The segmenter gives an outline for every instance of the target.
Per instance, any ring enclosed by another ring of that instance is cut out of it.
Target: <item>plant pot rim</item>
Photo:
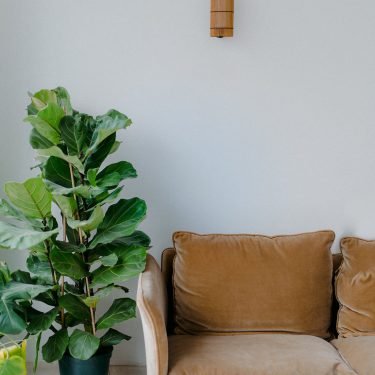
[[[64,359],[70,359],[68,360],[73,361],[84,362],[89,361],[94,358],[103,357],[110,357],[112,354],[113,350],[113,346],[109,346],[101,348],[93,355],[93,356],[86,360],[82,360],[72,357],[68,351],[67,351],[59,361],[63,360]]]

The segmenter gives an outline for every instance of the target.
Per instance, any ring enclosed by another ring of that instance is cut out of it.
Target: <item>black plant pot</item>
[[[71,356],[67,353],[63,357],[59,362],[60,375],[109,375],[109,365],[113,349],[113,347],[107,347],[101,350],[88,360],[82,360],[76,359]]]

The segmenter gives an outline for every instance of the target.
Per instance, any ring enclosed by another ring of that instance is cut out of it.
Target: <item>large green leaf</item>
[[[41,135],[35,128],[33,128],[30,135],[29,141],[33,149],[44,149],[49,148],[53,146],[53,143],[46,138]]]
[[[85,126],[84,122],[81,122],[79,116],[65,116],[62,120],[60,124],[61,130],[61,136],[67,147],[70,155],[79,155],[83,148],[86,137]]]
[[[4,222],[0,222],[0,246],[5,248],[14,249],[27,249],[32,247],[49,238],[60,231],[57,229],[51,231],[44,232],[25,228],[18,227]]]
[[[76,200],[72,197],[68,197],[63,195],[53,194],[53,199],[54,201],[59,207],[64,216],[68,218],[73,218],[75,215],[77,211],[77,205]]]
[[[34,315],[31,320],[28,326],[27,325],[27,330],[29,333],[34,335],[40,332],[45,331],[50,328],[54,321],[58,313],[59,312],[57,308],[54,308],[49,311],[45,313],[39,312],[40,313]]]
[[[92,186],[96,186],[96,176],[98,172],[98,171],[97,167],[96,169],[92,169],[88,170],[86,176],[88,181]]]
[[[42,332],[38,332],[40,333],[37,335],[35,351],[34,364],[33,368],[33,372],[34,374],[36,373],[39,360],[40,343],[41,343]]]
[[[100,343],[100,339],[96,337],[90,333],[82,331],[78,329],[75,329],[70,338],[69,343],[69,351],[72,357],[81,360],[87,360],[95,354],[99,347]]]
[[[18,219],[23,220],[26,218],[25,217],[22,213],[17,210],[12,206],[5,200],[4,199],[0,199],[0,216],[11,218],[15,218]]]
[[[116,134],[114,133],[111,135],[102,142],[95,148],[87,159],[85,163],[85,170],[93,169],[95,168],[99,168],[103,162],[110,153],[112,148],[115,143],[116,139]]]
[[[109,309],[98,321],[96,325],[97,329],[101,329],[110,328],[116,324],[120,323],[124,321],[136,317],[136,305],[135,301],[129,298],[122,298],[120,299],[116,299],[113,303]]]
[[[31,254],[27,259],[27,267],[30,272],[35,275],[38,276],[39,279],[44,281],[48,283],[52,283],[52,275],[50,266],[48,258],[46,254],[44,253],[34,253],[36,254]]]
[[[103,221],[99,226],[96,234],[90,244],[90,248],[93,248],[99,244],[103,244],[111,242],[118,238],[131,235],[140,223],[145,217],[147,209],[146,204],[144,201],[138,198],[134,198],[127,200],[123,199],[108,208]]]
[[[119,196],[124,186],[120,186],[114,190],[110,193],[106,190],[102,193],[97,195],[93,199],[88,201],[88,205],[90,206],[92,210],[94,205],[100,204],[102,205],[111,203],[116,200]]]
[[[108,267],[104,265],[93,271],[92,276],[92,285],[104,284],[105,285],[126,281],[136,276],[144,270],[146,261],[147,248],[145,247],[134,245],[120,245],[116,247],[110,243],[108,248],[116,254],[118,258],[117,264]]]
[[[63,87],[58,87],[53,90],[53,91],[56,95],[57,99],[57,102],[59,105],[63,110],[66,115],[72,115],[73,111],[70,100],[70,96],[67,90]]]
[[[26,375],[26,361],[20,356],[12,356],[8,359],[0,361],[0,375]]]
[[[53,103],[49,103],[46,107],[39,111],[38,115],[36,116],[43,121],[51,127],[53,127],[57,132],[61,131],[59,129],[59,125],[61,120],[64,115],[64,112],[61,107],[57,104]]]
[[[110,154],[112,154],[116,152],[119,148],[122,142],[118,141],[116,141],[113,145],[110,151]]]
[[[33,104],[34,103],[30,103],[27,107],[27,114],[30,115],[35,115],[39,112],[38,111]]]
[[[17,207],[26,215],[33,218],[45,218],[51,214],[51,206],[52,198],[41,177],[38,177],[29,179],[22,183],[12,182],[5,183],[5,191],[12,203]]]
[[[64,326],[67,327],[74,327],[81,324],[83,323],[78,319],[77,319],[71,314],[67,312],[65,312],[64,319]],[[58,316],[56,320],[61,324],[60,317]]]
[[[57,157],[51,156],[47,161],[44,167],[44,177],[48,180],[58,185],[68,188],[72,188],[71,178],[69,169],[69,165],[66,161],[62,159]]]
[[[27,111],[28,115],[35,115],[41,110],[46,107],[49,103],[52,103],[57,104],[57,98],[55,93],[51,90],[46,90],[44,89],[34,94],[29,93],[30,99],[31,97],[31,102],[27,107]]]
[[[115,291],[124,291],[126,294],[128,291],[128,289],[124,287],[118,285],[114,285],[112,284],[105,287],[98,289],[93,296],[87,297],[83,300],[86,305],[93,308],[96,308],[97,303],[103,299],[107,297],[112,295]]]
[[[29,226],[35,228],[41,228],[42,224],[42,222],[38,219],[36,219],[28,217],[22,212],[14,207],[5,200],[4,199],[0,199],[0,216],[16,220],[22,222],[23,225]]]
[[[12,280],[12,278],[8,267],[6,263],[2,261],[0,261],[0,285],[4,286],[6,284],[10,281]]]
[[[120,238],[116,241],[125,245],[134,245],[141,246],[149,248],[150,246],[151,240],[149,236],[145,233],[141,231],[135,231],[132,235],[125,237]]]
[[[86,322],[84,323],[90,322],[91,316],[89,307],[85,305],[85,303],[78,297],[71,294],[65,294],[64,296],[60,297],[59,302],[60,306],[62,307],[70,313],[77,319],[78,319],[82,322]]]
[[[77,245],[73,243],[61,241],[55,241],[55,245],[57,246],[60,251],[70,253],[82,253],[86,251],[86,248],[84,244]]]
[[[80,236],[78,230],[74,230],[68,226],[66,228],[67,239],[68,237],[69,242],[73,244],[78,245],[80,244]]]
[[[27,116],[24,121],[29,122],[34,127],[41,136],[45,138],[50,142],[55,145],[58,144],[60,140],[60,136],[58,131],[43,120],[37,115],[30,115],[32,116]]]
[[[121,129],[124,129],[132,124],[131,120],[125,115],[115,110],[109,110],[105,115],[96,117],[97,124],[94,132],[92,137],[92,141],[88,150],[88,154],[92,153],[98,145],[111,135]]]
[[[71,284],[67,282],[65,282],[65,289],[66,293],[71,294],[77,296],[81,298],[84,298],[85,296],[84,291],[83,291],[76,285]]]
[[[25,317],[20,307],[16,303],[16,301],[29,301],[36,297],[40,294],[49,290],[52,287],[46,286],[20,283],[12,281],[4,285],[0,285],[0,332],[7,334],[20,334],[26,327]]]
[[[79,113],[75,115],[79,117],[79,121],[83,123],[85,128],[86,137],[85,142],[85,149],[86,151],[89,144],[90,146],[93,135],[93,133],[97,125],[97,123],[95,119],[91,116],[83,113]]]
[[[129,236],[118,238],[114,243],[118,248],[120,244],[121,245],[127,246],[134,245],[149,248],[151,240],[149,236],[143,232],[141,231],[135,231],[134,233]]]
[[[64,154],[64,152],[57,146],[53,146],[49,148],[37,150],[38,154],[43,157],[51,157],[51,156],[59,158],[65,161],[75,167],[80,173],[84,173],[84,168],[81,162],[78,157],[74,155],[72,156]]]
[[[124,340],[128,340],[127,341],[131,339],[131,337],[111,328],[107,331],[105,335],[101,337],[100,342],[101,346],[113,346],[119,344],[119,343]]]
[[[35,279],[32,278],[29,272],[24,271],[20,270],[14,271],[11,275],[12,280],[22,283],[29,284],[35,284]]]
[[[50,258],[54,268],[61,274],[72,278],[78,280],[84,278],[87,274],[86,267],[80,255],[67,252],[60,251],[57,247],[53,247],[50,254]]]
[[[30,115],[25,118],[25,121],[30,123],[38,132],[40,134],[54,144],[58,144],[60,141],[60,135],[59,124],[61,119],[64,115],[64,111],[58,105],[53,103],[49,103],[48,105],[41,110],[35,115]]]
[[[57,195],[72,195],[74,194],[80,196],[84,198],[91,198],[91,197],[101,193],[103,190],[99,188],[94,187],[87,185],[78,185],[73,188],[64,187],[48,181],[46,179],[46,184],[49,190],[51,191],[54,196]]]
[[[42,302],[52,307],[56,305],[56,302],[55,295],[52,290],[49,290],[49,291],[39,294],[36,298],[35,296],[35,300],[38,301]]]
[[[37,111],[39,111],[46,107],[49,103],[57,104],[57,97],[55,92],[51,90],[42,89],[36,93],[31,97],[31,100],[33,104]]]
[[[119,256],[127,251],[127,249],[131,246],[145,247],[147,250],[150,246],[151,238],[142,231],[136,231],[129,236],[119,238],[112,242],[111,243],[99,245],[93,249],[88,253],[88,262],[92,263],[96,260],[98,260],[101,256],[105,256],[115,252]]]
[[[114,253],[107,255],[100,258],[99,260],[102,264],[104,266],[113,266],[117,263],[119,259],[117,255]]]
[[[97,186],[102,187],[111,188],[116,187],[124,179],[129,178],[133,178],[137,177],[137,173],[133,166],[128,162],[124,161],[120,161],[120,162],[109,165],[100,172],[96,177],[96,182]]]
[[[90,218],[86,220],[81,221],[68,218],[68,224],[72,229],[76,229],[80,228],[85,232],[89,232],[95,230],[100,224],[103,220],[104,216],[103,208],[102,210],[101,206],[97,206],[92,212]]]
[[[45,361],[49,363],[54,362],[60,360],[63,356],[68,346],[69,342],[69,338],[68,333],[66,329],[62,329],[49,338],[45,345],[42,348],[42,354]]]
[[[0,300],[6,301],[13,300],[29,300],[34,298],[40,294],[47,291],[51,289],[51,286],[39,285],[19,283],[20,282],[11,281],[4,286],[0,286],[0,290],[1,292],[0,296]]]
[[[43,241],[34,246],[30,247],[29,246],[29,250],[34,254],[39,253],[47,253],[46,243]],[[55,235],[52,237],[54,238],[57,236]]]

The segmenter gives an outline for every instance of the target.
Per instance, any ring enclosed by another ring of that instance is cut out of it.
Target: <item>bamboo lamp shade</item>
[[[234,0],[211,0],[211,22],[210,29],[211,37],[216,37],[220,38],[225,37],[233,37],[234,15]]]

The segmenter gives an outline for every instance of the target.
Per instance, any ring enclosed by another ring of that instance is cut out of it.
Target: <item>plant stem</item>
[[[95,316],[94,310],[91,306],[90,308],[91,322],[92,328],[92,332],[95,336],[96,333]],[[71,163],[69,163],[70,175],[71,179],[72,187],[75,188],[75,182],[73,170]],[[86,293],[87,297],[91,296],[88,277],[85,277]],[[79,210],[79,203],[76,194],[74,193],[73,195],[75,200],[77,204],[78,215],[78,219],[81,220],[81,216]],[[83,234],[81,228],[78,228],[79,237],[81,245],[82,244],[84,244]],[[83,255],[82,253],[82,257],[85,262],[85,260],[84,253]]]
[[[53,283],[56,285],[58,285],[57,279],[56,272],[52,264],[50,257],[50,246],[48,240],[45,240],[44,243],[47,255],[48,261],[50,266]]]
[[[63,240],[65,243],[67,239],[66,230],[66,218],[64,214],[62,215],[63,233]],[[60,313],[62,326],[64,329],[65,325],[65,312],[63,306]],[[63,275],[61,278],[61,296],[65,295],[64,294],[64,287],[65,279]]]
[[[51,270],[52,280],[55,285],[57,285],[57,279],[56,272],[52,264],[50,257],[50,247],[49,242],[50,241],[46,240],[44,242],[45,250],[46,248],[47,257],[49,264]],[[44,218],[42,222],[44,227],[43,229],[44,231],[48,231],[49,229],[47,225],[46,219]]]

